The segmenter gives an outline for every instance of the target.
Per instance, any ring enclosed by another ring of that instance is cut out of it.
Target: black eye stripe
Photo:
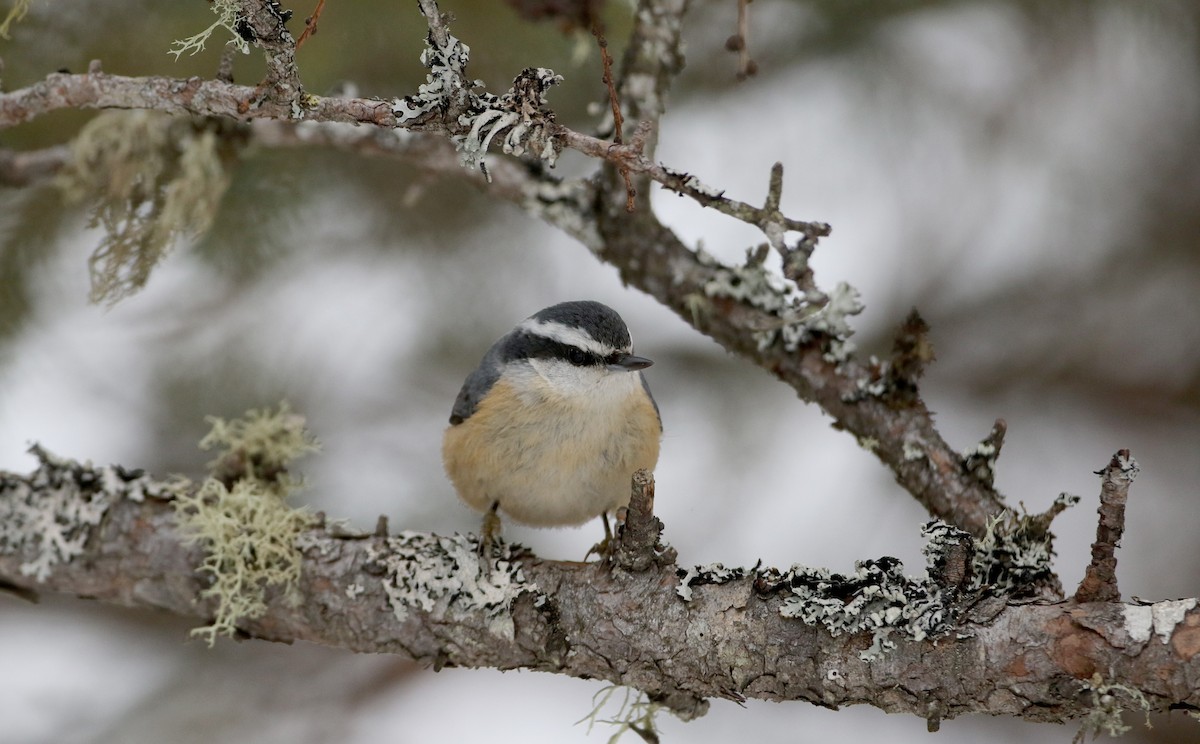
[[[513,338],[505,350],[504,361],[520,359],[560,359],[579,367],[603,365],[607,360],[599,355],[571,345],[531,333],[525,333]]]

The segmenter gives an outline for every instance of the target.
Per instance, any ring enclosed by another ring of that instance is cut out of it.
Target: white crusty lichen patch
[[[1176,628],[1185,618],[1187,613],[1197,607],[1197,599],[1188,599],[1163,601],[1148,605],[1124,605],[1124,626],[1127,633],[1135,642],[1142,643],[1148,641],[1153,633],[1165,644],[1169,642]]]
[[[919,437],[916,436],[906,437],[903,443],[903,456],[905,461],[910,462],[915,462],[927,458],[926,443]]]
[[[675,593],[685,601],[690,602],[693,597],[693,587],[706,584],[717,585],[727,583],[745,577],[747,571],[742,567],[726,568],[722,563],[716,563],[705,566],[696,566],[689,568],[677,568],[676,573],[680,580]]]
[[[431,32],[420,60],[429,70],[426,81],[416,94],[393,100],[392,110],[400,127],[453,108],[463,108],[457,119],[458,125],[469,128],[466,134],[452,134],[451,138],[460,153],[460,159],[464,167],[478,168],[491,181],[483,160],[493,139],[498,138],[503,152],[519,156],[527,152],[553,166],[563,146],[554,135],[554,115],[547,109],[546,93],[564,79],[548,68],[526,68],[514,80],[510,90],[499,96],[484,91],[482,81],[469,79],[465,73],[471,48],[447,32],[445,45],[437,44]]]
[[[163,496],[174,491],[174,484],[152,480],[140,471],[130,471],[114,465],[99,467],[56,456],[36,445],[29,450],[39,459],[39,467],[28,476],[0,473],[0,554],[23,556],[20,572],[42,583],[48,579],[56,566],[69,563],[84,552],[87,542],[112,505],[123,499],[141,502],[148,496]]]
[[[490,633],[511,641],[515,631],[510,611],[513,602],[524,592],[538,593],[538,585],[527,580],[517,556],[521,553],[519,546],[496,541],[494,555],[486,570],[478,556],[479,545],[476,537],[457,534],[449,537],[408,530],[371,546],[368,553],[368,561],[384,569],[383,583],[390,604],[397,619],[404,622],[412,610],[429,613],[438,618],[457,612],[483,614],[488,621]]]

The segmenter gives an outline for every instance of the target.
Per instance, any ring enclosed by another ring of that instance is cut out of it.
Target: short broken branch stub
[[[660,541],[664,525],[653,513],[654,483],[652,472],[640,469],[633,474],[631,498],[624,521],[618,528],[615,548],[612,553],[612,567],[632,572],[642,572],[656,565],[668,565],[674,563],[676,556],[674,549],[663,545]]]
[[[1120,449],[1112,458],[1109,464],[1097,473],[1102,479],[1097,536],[1092,546],[1092,559],[1074,597],[1077,602],[1115,602],[1121,600],[1116,575],[1116,551],[1124,530],[1126,506],[1130,484],[1139,472],[1139,466],[1127,449]]]

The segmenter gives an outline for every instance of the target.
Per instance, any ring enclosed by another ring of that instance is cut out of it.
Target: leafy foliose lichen
[[[102,113],[87,124],[71,143],[71,158],[56,181],[69,200],[92,202],[90,227],[102,227],[105,235],[89,260],[92,301],[111,304],[143,288],[151,272],[182,234],[202,235],[211,225],[229,182],[213,128],[187,118],[146,111]]]
[[[841,574],[821,568],[793,567],[785,573],[772,568],[756,570],[756,589],[761,593],[783,591],[780,615],[825,627],[834,636],[871,632],[873,644],[859,654],[864,661],[874,659],[896,647],[895,635],[917,641],[946,635],[956,626],[959,608],[957,597],[970,580],[969,567],[973,541],[967,533],[937,521],[925,524],[927,576],[918,578],[906,576],[902,562],[890,557],[857,562],[853,573]]]
[[[471,48],[447,32],[445,45],[438,45],[430,32],[420,60],[429,70],[425,84],[419,86],[417,94],[393,100],[392,108],[400,127],[451,109],[460,110],[456,124],[467,128],[466,134],[452,133],[451,138],[460,153],[460,159],[464,167],[477,168],[491,181],[483,160],[491,143],[497,136],[503,152],[519,156],[527,152],[553,166],[563,146],[555,135],[554,114],[547,108],[546,93],[564,79],[547,68],[526,68],[514,80],[510,90],[499,96],[483,91],[483,82],[465,77]]]
[[[1052,567],[1054,554],[1053,536],[1049,529],[1050,523],[1058,513],[1079,502],[1079,497],[1064,493],[1055,499],[1049,510],[1041,514],[1005,514],[996,517],[988,523],[985,534],[977,542],[973,565],[975,585],[994,594],[1022,596],[1032,596],[1048,592],[1054,595],[1061,595],[1061,587]]]
[[[722,563],[715,563],[705,566],[696,566],[689,568],[677,568],[676,573],[680,580],[676,588],[676,594],[685,601],[691,602],[693,596],[693,587],[703,585],[718,585],[744,578],[747,571],[741,567],[726,568]]]
[[[206,553],[199,569],[212,583],[201,595],[218,601],[212,624],[191,631],[212,645],[218,635],[233,635],[240,620],[259,617],[267,610],[268,590],[275,589],[291,604],[299,601],[298,585],[302,557],[297,541],[316,521],[308,510],[291,508],[285,499],[303,483],[286,472],[291,461],[319,447],[304,426],[304,420],[283,403],[277,411],[249,411],[244,418],[227,421],[217,418],[210,419],[213,429],[201,442],[204,448],[219,447],[223,453],[209,465],[214,473],[193,493],[180,496],[175,501],[176,519],[187,542],[202,545]]]
[[[918,578],[906,576],[901,561],[888,557],[857,562],[853,573],[839,574],[826,569],[795,566],[784,573],[772,568],[757,570],[755,585],[760,593],[784,592],[780,614],[824,627],[834,636],[865,632],[873,633],[873,644],[859,656],[868,661],[895,647],[894,635],[917,641],[945,635],[955,628],[961,607],[979,595],[1028,596],[1039,594],[1056,581],[1050,564],[1052,555],[1048,520],[1078,498],[1062,495],[1046,514],[994,519],[984,536],[977,540],[966,532],[934,519],[923,527],[928,574]]]
[[[538,593],[538,587],[525,576],[520,558],[525,551],[518,545],[496,541],[490,563],[486,567],[479,561],[479,541],[473,536],[456,535],[447,537],[418,532],[403,532],[369,548],[369,561],[383,570],[385,591],[394,614],[401,621],[407,619],[411,610],[418,610],[440,618],[451,612],[482,612],[488,621],[490,633],[512,640],[515,630],[509,610],[517,597],[524,592]]]
[[[782,577],[790,588],[790,595],[785,597],[780,612],[785,617],[797,618],[806,623],[823,625],[834,637],[870,631],[874,636],[872,646],[859,654],[864,661],[876,658],[897,645],[891,638],[894,632],[916,641],[947,634],[952,627],[953,614],[939,587],[927,579],[916,579],[905,576],[903,564],[895,558],[884,558],[856,562],[854,573],[840,574],[821,568],[794,567]]]

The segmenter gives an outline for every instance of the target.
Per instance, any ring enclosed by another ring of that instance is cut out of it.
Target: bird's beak
[[[624,354],[615,362],[607,365],[609,370],[614,371],[634,371],[643,369],[652,365],[653,361],[647,358],[637,356],[630,354]]]

